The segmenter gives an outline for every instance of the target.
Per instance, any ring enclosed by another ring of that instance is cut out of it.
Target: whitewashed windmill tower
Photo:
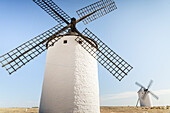
[[[135,84],[141,87],[139,91],[138,92],[138,98],[136,106],[137,106],[140,101],[140,106],[143,107],[151,107],[152,106],[149,94],[151,94],[154,98],[158,99],[158,96],[157,96],[153,93],[150,91],[149,90],[150,86],[152,85],[153,81],[151,80],[147,88],[144,87],[144,86],[137,82]]]
[[[30,40],[9,52],[1,56],[2,67],[5,67],[7,71],[11,74],[36,57],[44,51],[48,49],[47,54],[43,86],[41,99],[40,106],[40,113],[100,113],[99,98],[98,72],[97,65],[97,61],[103,66],[114,76],[119,80],[122,80],[127,73],[133,68],[112,50],[87,28],[81,33],[76,29],[76,24],[82,21],[86,24],[116,9],[117,8],[113,0],[102,0],[95,3],[79,10],[77,12],[80,17],[79,19],[71,18],[51,0],[32,0],[36,3],[52,17],[56,20],[59,24],[49,30],[38,36]]]

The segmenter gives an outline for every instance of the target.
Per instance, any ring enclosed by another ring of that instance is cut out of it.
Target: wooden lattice
[[[0,62],[2,65],[2,67],[5,67],[9,74],[11,74],[16,71],[27,63],[31,60],[38,56],[39,55],[47,49],[46,44],[47,43],[49,38],[52,37],[58,37],[56,36],[60,34],[54,34],[57,32],[62,29],[63,29],[63,26],[60,24],[59,24],[47,31],[28,41],[16,48],[5,54],[1,56],[0,57]],[[48,45],[48,46],[52,46],[55,42],[59,40],[59,39],[60,38],[56,39],[55,38],[49,42]]]
[[[104,43],[95,35],[89,30],[87,28],[81,33],[85,36],[89,38],[94,41],[97,45],[97,48],[94,47],[86,41],[81,37],[77,37],[76,40],[82,47],[86,50],[95,58],[96,58],[99,63],[103,66],[114,76],[120,81],[124,78],[125,74],[126,76],[127,74],[133,67],[130,65],[118,55],[112,50]],[[97,55],[96,53],[97,51]]]
[[[69,15],[68,15],[59,7],[51,0],[32,0],[38,5],[45,11],[53,18],[59,23],[61,24],[65,22],[65,20],[68,25],[68,23],[71,19]]]
[[[97,2],[81,9],[77,11],[77,13],[81,19],[83,16],[84,16],[93,12],[96,11],[96,12],[89,16],[84,19],[83,20],[84,24],[87,24],[92,21],[104,15],[105,15],[110,12],[116,9],[117,9],[117,8],[114,1],[112,0],[101,0]]]

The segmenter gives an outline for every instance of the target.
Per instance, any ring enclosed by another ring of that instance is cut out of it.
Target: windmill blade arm
[[[135,84],[142,88],[146,89],[144,86],[137,82],[135,82]]]
[[[77,20],[76,23],[77,23],[88,17],[92,15],[98,11],[105,8],[110,5],[113,3],[111,3],[98,9],[90,13],[89,13],[82,17]],[[78,11],[77,10],[77,12],[78,12]]]
[[[96,19],[107,14],[112,11],[116,9],[117,9],[117,8],[114,1],[112,0],[101,0],[97,2],[92,4],[77,11],[76,11],[80,18],[80,19],[77,20],[77,23],[83,20],[84,24],[87,24]]]
[[[148,89],[149,89],[153,82],[153,80],[151,80],[147,88]]]
[[[108,70],[112,75],[116,77],[119,81],[123,79],[126,74],[127,76],[127,74],[133,67],[131,66],[119,56],[104,43],[96,36],[89,30],[87,28],[82,32],[83,33],[81,34],[86,36],[97,43],[98,48],[94,48],[94,47],[82,38],[81,37],[77,37],[76,40],[77,42],[82,41],[81,46],[91,54],[94,58],[98,60],[98,62]],[[97,55],[96,53],[97,51]]]
[[[0,57],[0,62],[2,65],[2,67],[5,67],[9,74],[11,74],[16,71],[31,60],[38,56],[39,55],[47,49],[46,46],[46,44],[47,40],[52,39],[50,44],[52,45],[54,43],[60,39],[54,39],[56,36],[64,30],[67,29],[60,24],[59,24],[49,30],[38,36],[30,40],[16,48],[5,54],[1,56]]]
[[[159,98],[159,97],[155,95],[155,94],[150,91],[149,92],[152,96],[158,100]]]
[[[61,24],[65,22],[68,26],[70,20],[71,20],[70,16],[69,16],[59,7],[51,0],[32,0],[38,5],[45,11],[54,19],[59,23]]]
[[[140,99],[138,98],[136,105],[136,107],[137,107]]]

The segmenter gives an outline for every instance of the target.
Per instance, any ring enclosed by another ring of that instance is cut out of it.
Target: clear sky
[[[154,105],[170,105],[170,39],[170,0],[115,0],[118,9],[92,22],[85,26],[83,23],[78,23],[77,28],[81,31],[86,27],[92,31],[96,35],[107,44],[124,59],[135,68],[120,82],[113,77],[110,73],[99,64],[100,101],[101,105],[118,106],[129,106],[127,105],[135,106],[137,99],[137,92],[140,88],[134,84],[137,81],[145,86],[147,86],[151,78],[154,82],[150,90],[160,97],[158,101],[151,97]],[[28,40],[33,38],[38,35],[56,25],[57,23],[44,11],[31,0],[0,0],[0,55],[2,55],[18,46]],[[5,69],[0,68],[0,107],[26,107],[39,106],[45,65],[46,51],[44,53],[28,64],[16,72],[9,76]],[[75,11],[96,1],[97,0],[54,0],[54,2],[64,10],[68,14],[72,17],[78,17]]]

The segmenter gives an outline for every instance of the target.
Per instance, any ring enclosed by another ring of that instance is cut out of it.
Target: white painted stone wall
[[[144,99],[142,98],[144,94],[144,91],[139,91],[138,94],[140,102],[140,106],[151,107],[151,103],[149,94],[147,93]]]
[[[64,36],[64,37],[54,44],[54,46],[49,48],[47,52],[46,64],[45,69],[44,79],[42,92],[40,106],[40,113],[100,113],[99,98],[99,94],[98,73],[97,62],[85,49],[81,47],[81,45],[76,42],[75,39],[78,36]],[[67,44],[62,43],[65,40],[67,40]]]

